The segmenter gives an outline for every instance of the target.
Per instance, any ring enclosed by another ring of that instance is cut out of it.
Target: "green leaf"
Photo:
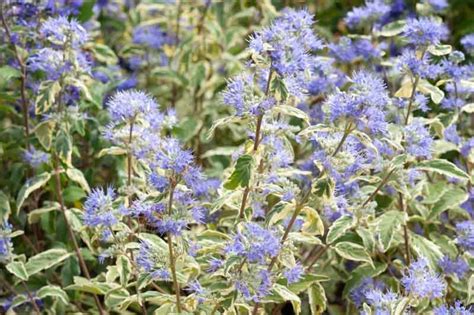
[[[120,255],[117,259],[117,266],[119,273],[121,286],[125,288],[127,285],[130,279],[132,272],[132,267],[130,261],[127,256],[123,255]]]
[[[284,286],[283,286],[279,284],[274,284],[273,289],[273,291],[285,301],[289,301],[292,303],[295,313],[298,314],[301,312],[301,301],[299,297],[294,293]]]
[[[295,107],[286,105],[278,105],[273,108],[274,113],[280,113],[289,116],[291,116],[299,118],[305,121],[305,122],[309,122],[309,116],[303,111]]]
[[[7,82],[11,80],[13,78],[20,78],[21,76],[21,72],[17,69],[13,67],[6,65],[1,67],[0,68],[0,79],[1,77],[2,81]]]
[[[329,229],[326,240],[327,244],[331,244],[340,237],[346,233],[353,225],[353,221],[352,217],[348,216],[342,216],[333,223]]]
[[[85,191],[89,193],[90,192],[90,188],[88,183],[83,174],[81,171],[75,168],[68,168],[66,171],[67,176],[73,181],[79,184]]]
[[[376,225],[376,229],[378,233],[382,251],[385,252],[389,249],[395,235],[406,220],[406,215],[404,212],[392,210],[384,213],[384,214],[377,218]]]
[[[28,179],[24,185],[23,185],[18,194],[16,201],[16,205],[17,211],[19,211],[24,202],[31,193],[45,185],[49,180],[51,178],[51,174],[47,172],[43,173],[32,178],[33,179]]]
[[[380,32],[377,33],[378,36],[388,37],[392,37],[397,35],[403,32],[406,22],[405,20],[400,20],[389,23],[382,28]]]
[[[324,225],[317,211],[309,206],[305,206],[302,210],[303,211],[301,212],[306,214],[305,218],[305,222],[302,227],[302,232],[305,233],[312,235],[323,235],[324,233]]]
[[[56,248],[54,249],[47,250],[38,254],[34,256],[29,259],[25,266],[29,276],[31,276],[41,271],[52,267],[60,263],[69,257],[71,254],[64,249]]]
[[[446,191],[442,196],[433,206],[429,214],[428,219],[432,220],[433,219],[438,217],[441,213],[450,208],[456,207],[465,202],[469,197],[467,193],[463,189],[456,187],[457,188],[452,188]]]
[[[423,257],[427,258],[429,262],[432,269],[435,270],[437,267],[438,261],[443,257],[443,253],[441,252],[440,247],[431,241],[426,238],[415,233],[410,233],[410,244],[413,250],[417,253],[418,257]]]
[[[353,243],[344,241],[345,242],[340,242],[336,244],[334,248],[339,255],[344,258],[349,260],[358,261],[369,262],[367,263],[373,264],[372,260],[367,252],[364,247],[358,244]]]
[[[469,180],[469,176],[465,172],[460,169],[454,164],[446,160],[442,159],[436,159],[432,160],[429,160],[418,163],[415,166],[416,169],[430,171],[435,172],[442,175],[446,175],[446,176],[464,180]]]
[[[428,48],[428,52],[429,52],[433,55],[437,56],[441,56],[449,54],[452,50],[452,46],[450,45],[430,45]]]
[[[115,53],[109,46],[102,44],[97,43],[93,43],[91,49],[93,52],[96,59],[97,60],[108,65],[112,65],[117,63],[118,59]]]
[[[65,305],[69,304],[69,299],[67,294],[61,287],[53,285],[48,285],[39,289],[36,293],[38,297],[42,299],[46,297],[51,297],[57,299],[63,303]]]
[[[288,287],[289,290],[296,294],[298,294],[305,290],[307,290],[313,283],[318,282],[331,280],[327,276],[323,275],[311,274],[305,274],[300,280],[294,283],[289,284]]]
[[[99,158],[104,156],[107,155],[123,155],[127,154],[127,150],[124,149],[119,147],[113,146],[112,147],[106,148],[101,150],[98,155]]]
[[[444,97],[444,92],[439,88],[433,85],[427,81],[425,80],[420,80],[417,89],[421,92],[425,94],[430,94],[432,101],[436,104],[440,104],[440,103]]]
[[[50,120],[46,120],[37,125],[34,131],[35,134],[38,140],[45,150],[49,151],[51,147],[53,137],[53,133],[55,125],[55,122],[54,122]]]
[[[31,224],[37,223],[42,215],[49,212],[57,210],[60,210],[60,206],[59,203],[55,202],[51,202],[51,203],[44,207],[36,209],[28,213],[28,223]]]
[[[202,156],[201,154],[201,158],[207,158],[215,156],[231,156],[238,148],[239,147],[229,146],[225,146],[223,147],[217,147],[217,148],[206,151]]]
[[[468,285],[468,295],[467,304],[471,304],[474,303],[474,274],[469,278]]]
[[[0,190],[0,220],[2,220],[7,219],[11,212],[11,209],[9,199],[7,195],[4,192]]]
[[[308,293],[308,295],[311,313],[312,314],[322,314],[325,310],[327,306],[327,299],[326,297],[324,288],[319,283],[315,283],[309,288]]]
[[[231,190],[235,189],[239,186],[244,187],[248,186],[251,176],[251,172],[254,161],[252,155],[242,155],[237,161],[233,172],[227,181],[224,185],[225,188]]]
[[[467,112],[466,113],[470,114],[474,113],[474,103],[470,103],[465,105],[461,108],[462,113],[463,112]]]
[[[23,262],[19,261],[14,261],[9,263],[5,266],[7,270],[18,278],[24,281],[27,281],[29,277],[28,273]]]

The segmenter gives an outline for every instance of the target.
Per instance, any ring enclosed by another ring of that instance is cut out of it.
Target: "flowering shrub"
[[[341,18],[337,35],[326,31],[313,7],[297,8],[264,1],[194,1],[9,1],[1,4],[0,87],[0,148],[2,167],[0,198],[0,306],[3,313],[65,314],[69,313],[220,314],[473,314],[474,297],[474,115],[474,33],[455,40],[443,18],[450,14],[448,1],[430,0],[420,2],[371,0],[352,8]]]

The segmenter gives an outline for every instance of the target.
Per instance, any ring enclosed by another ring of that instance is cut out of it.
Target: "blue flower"
[[[391,291],[383,292],[379,289],[369,289],[365,294],[367,304],[373,307],[376,315],[391,315],[391,310],[393,305],[399,298],[397,294]]]
[[[422,59],[419,59],[415,50],[411,49],[405,49],[402,54],[398,59],[397,66],[400,71],[404,73],[410,73],[415,76],[422,78],[428,78],[433,79],[440,75],[443,70],[442,66],[436,64],[432,64],[430,56],[427,54],[424,55]]]
[[[73,48],[77,48],[86,42],[88,38],[88,35],[86,31],[77,21],[73,19],[69,21],[66,17],[62,16],[53,18],[53,17],[48,18],[42,25],[40,29],[41,36],[42,35],[52,43],[59,46],[71,45]]]
[[[414,18],[408,20],[403,32],[404,37],[408,40],[409,43],[416,45],[424,46],[433,45],[439,44],[441,40],[446,39],[448,34],[448,30],[446,26],[441,22],[433,18],[425,17],[421,17],[416,19]]]
[[[116,93],[107,103],[107,107],[110,115],[113,122],[127,121],[128,122],[135,119],[139,115],[150,115],[157,111],[158,106],[154,99],[151,96],[144,92],[135,90],[131,90],[127,91],[121,91]]]
[[[339,91],[329,96],[327,102],[329,109],[329,118],[334,124],[337,120],[344,119],[348,122],[355,121],[357,129],[367,130],[373,133],[385,133],[387,126],[384,111],[389,101],[388,93],[384,82],[374,74],[364,71],[354,72],[351,80],[352,84],[347,92]]]
[[[474,32],[463,37],[460,42],[461,42],[461,44],[464,48],[469,54],[473,54],[474,52]]]
[[[425,298],[433,299],[443,297],[446,285],[440,276],[429,269],[427,258],[421,258],[411,264],[409,270],[402,276],[401,283],[407,293],[420,298]]]
[[[208,294],[207,290],[203,288],[201,284],[196,280],[194,280],[187,284],[186,292],[187,291],[188,291],[195,294],[199,303],[203,303],[206,299],[207,294]]]
[[[455,303],[453,306],[445,305],[444,304],[435,308],[434,309],[434,315],[472,315],[472,309],[467,309],[462,305],[460,301],[455,301]]]
[[[111,187],[109,187],[105,190],[99,187],[94,189],[88,196],[84,204],[84,212],[83,216],[84,224],[91,227],[95,227],[102,226],[108,228],[119,222],[113,208],[113,203],[115,199],[116,195],[114,189]]]
[[[474,221],[472,220],[465,220],[467,221],[463,221],[456,224],[457,235],[456,242],[460,247],[471,253],[474,253]]]
[[[10,224],[5,220],[3,223],[0,227],[0,262],[7,262],[10,260],[13,249],[13,246],[10,235],[12,232],[12,225]]]
[[[444,136],[446,140],[447,141],[455,144],[458,145],[461,143],[461,138],[457,132],[456,126],[454,123],[444,130]]]
[[[384,0],[366,0],[364,6],[354,8],[353,10],[348,12],[344,20],[350,28],[354,28],[369,24],[369,25],[379,21],[385,15],[390,12],[390,6],[386,4]]]
[[[457,276],[461,280],[465,274],[469,271],[469,266],[465,261],[465,260],[460,257],[454,260],[450,259],[449,256],[443,256],[443,257],[438,263],[440,267],[446,275],[452,274]]]
[[[167,44],[171,44],[173,42],[173,38],[169,36],[166,32],[156,25],[143,25],[145,26],[140,26],[134,29],[132,37],[133,37],[133,42],[137,44],[143,45],[155,49],[160,49],[163,45]]]
[[[302,277],[304,273],[304,269],[302,265],[298,263],[294,267],[287,269],[283,272],[284,277],[287,279],[288,284],[294,283],[299,281]]]
[[[433,143],[433,139],[430,134],[428,130],[425,128],[423,123],[419,120],[414,120],[412,123],[405,127],[405,138],[407,146],[406,148],[407,152],[415,157],[419,157],[430,158],[432,153],[431,151],[431,147]]]
[[[267,258],[271,258],[275,257],[279,254],[281,247],[279,239],[274,233],[273,231],[266,229],[255,223],[246,223],[244,226],[243,231],[238,233],[230,244],[226,247],[226,251],[229,255],[231,253],[240,256],[246,257],[249,263],[256,263],[265,264]]]
[[[28,70],[32,72],[40,71],[44,73],[49,80],[57,80],[62,74],[71,70],[73,65],[68,61],[64,62],[64,53],[50,48],[43,48],[30,56],[28,59]]]
[[[372,292],[372,290],[376,290],[376,292],[380,292],[385,289],[385,283],[373,279],[368,277],[363,279],[361,283],[356,287],[352,289],[350,293],[350,297],[357,307],[360,307],[363,303],[368,301],[367,297],[367,293]],[[375,296],[372,294],[372,298]]]
[[[150,242],[146,241],[141,241],[138,253],[136,256],[136,262],[143,270],[151,275],[154,279],[165,280],[171,280],[171,275],[167,266],[167,253],[164,253],[160,250],[153,246]]]
[[[207,272],[214,272],[216,271],[224,265],[224,261],[222,259],[212,258],[212,259],[208,261],[209,267],[207,270],[209,271]]]
[[[23,156],[23,160],[34,168],[37,168],[43,164],[45,164],[49,162],[50,156],[49,154],[43,151],[39,150],[37,150],[33,147],[32,147],[28,150],[24,151]]]

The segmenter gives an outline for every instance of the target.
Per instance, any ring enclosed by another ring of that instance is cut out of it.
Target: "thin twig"
[[[80,265],[82,271],[88,280],[91,279],[89,271],[82,255],[77,241],[69,221],[66,214],[66,210],[63,199],[62,194],[61,181],[59,171],[59,161],[58,157],[56,153],[53,153],[54,159],[55,188],[58,201],[59,202],[61,211],[63,214],[64,219],[68,232],[70,238],[73,243],[74,249]],[[96,294],[93,294],[94,299],[97,306],[100,314],[105,314],[101,304],[99,299]]]
[[[170,266],[172,273],[173,282],[175,291],[176,299],[176,304],[178,313],[181,313],[180,289],[179,282],[178,284],[176,273],[176,268],[175,263],[176,263],[172,241],[172,236],[171,232],[167,232],[167,237],[169,253],[169,258]],[[169,195],[168,206],[168,210],[170,216],[172,214],[173,196],[174,194],[175,184],[172,180],[171,182]]]
[[[41,314],[41,311],[34,298],[28,288],[26,284],[22,279],[21,282],[32,304],[33,308],[34,308],[36,313],[39,315]]]
[[[410,251],[409,238],[407,225],[406,222],[403,226],[404,232],[404,242],[406,254],[406,258],[407,266],[410,266],[411,261],[410,256]],[[401,211],[406,213],[406,207],[404,206],[403,195],[400,193],[398,194],[399,198],[399,206]]]

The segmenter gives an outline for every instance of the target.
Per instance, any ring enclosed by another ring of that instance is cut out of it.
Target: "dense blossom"
[[[456,224],[457,237],[456,240],[457,244],[464,249],[472,253],[474,252],[474,221],[470,220],[460,222]]]
[[[230,254],[234,254],[242,257],[246,257],[249,262],[265,263],[266,258],[272,258],[279,254],[280,248],[281,248],[279,240],[273,231],[266,229],[255,223],[247,223],[243,228],[243,230],[234,236],[233,240],[225,249],[226,253]]]
[[[380,19],[390,11],[390,6],[386,4],[384,0],[366,0],[364,6],[354,8],[354,9],[347,14],[345,21],[351,28],[358,27],[362,25],[371,24],[378,21]]]
[[[421,258],[411,264],[408,270],[401,279],[401,282],[407,293],[420,298],[426,297],[430,299],[438,298],[444,295],[446,286],[445,282],[435,272],[431,271],[426,258]]]
[[[412,121],[412,123],[405,127],[405,131],[407,147],[407,152],[412,155],[416,157],[421,157],[428,158],[432,156],[431,147],[433,143],[433,139],[430,134],[428,130],[425,128],[423,123],[419,120]]]
[[[113,203],[115,199],[116,194],[113,188],[108,187],[104,190],[103,188],[97,188],[92,191],[89,195],[87,199],[84,204],[84,212],[83,216],[84,222],[87,226],[93,227],[102,226],[108,228],[112,226],[118,222],[116,215],[113,211]]]
[[[454,305],[451,306],[447,305],[442,305],[434,309],[434,314],[437,315],[469,315],[473,313],[470,309],[463,306],[460,301],[456,301]]]
[[[154,246],[151,242],[147,241],[142,241],[140,244],[139,250],[137,254],[136,261],[139,267],[149,274],[154,278],[162,280],[169,280],[171,277],[171,275],[166,264],[167,259],[166,254],[159,249]]]
[[[52,43],[59,46],[63,46],[69,44],[76,48],[85,43],[88,39],[88,35],[86,31],[75,19],[69,20],[65,17],[61,16],[56,18],[50,18],[43,23],[39,32]]]
[[[465,260],[463,258],[459,257],[455,259],[451,259],[447,256],[443,256],[443,258],[439,261],[439,265],[445,274],[451,274],[455,275],[460,279],[462,279],[465,274],[469,271],[469,267]]]
[[[404,35],[407,39],[409,43],[416,45],[426,46],[432,44],[439,44],[441,40],[445,40],[448,34],[448,29],[442,22],[438,21],[433,18],[425,17],[409,19],[404,29]]]

